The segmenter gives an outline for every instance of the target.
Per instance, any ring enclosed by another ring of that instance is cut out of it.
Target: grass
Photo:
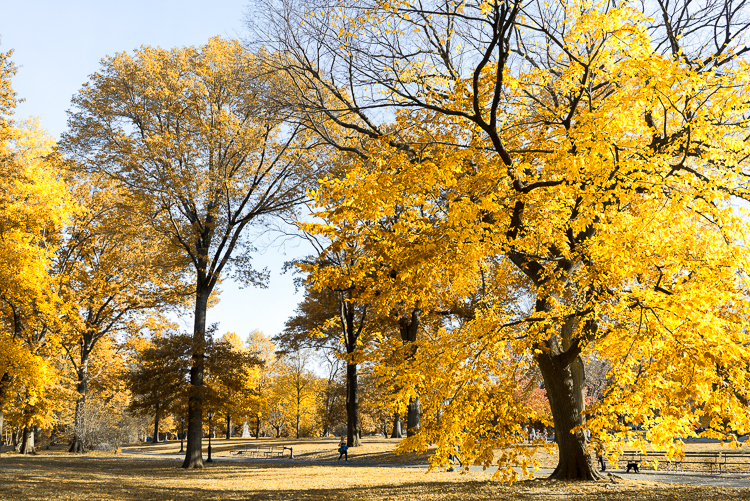
[[[158,461],[110,453],[89,453],[82,457],[67,454],[60,448],[31,456],[5,453],[0,456],[0,499],[29,500],[51,500],[74,499],[101,500],[117,499],[142,501],[151,499],[196,500],[334,500],[391,501],[434,500],[455,501],[468,499],[472,501],[523,500],[662,500],[719,500],[750,499],[750,488],[740,489],[670,485],[612,477],[606,482],[561,482],[538,479],[522,482],[509,486],[490,481],[490,473],[455,474],[438,471],[426,473],[424,469],[374,466],[406,459],[392,455],[393,441],[378,439],[365,440],[365,446],[353,450],[351,461],[373,466],[340,465],[335,462],[336,439],[308,440],[260,440],[265,445],[292,445],[297,457],[320,460],[333,459],[329,464],[282,464],[271,461],[240,463],[215,462],[200,470],[182,470],[178,459]],[[179,451],[179,442],[138,447],[144,453],[170,454]],[[234,439],[228,443],[223,440],[211,441],[218,456],[225,454],[231,447],[253,441]],[[703,449],[714,444],[690,444]],[[424,458],[411,457],[411,462],[420,463]]]

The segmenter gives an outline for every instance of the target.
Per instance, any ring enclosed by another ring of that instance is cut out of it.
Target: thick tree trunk
[[[158,402],[156,405],[154,420],[154,425],[153,442],[154,444],[159,442],[159,435],[160,413],[160,405]]]
[[[23,432],[22,440],[20,448],[20,454],[30,454],[34,452],[34,427],[24,427]]]
[[[414,398],[410,399],[407,408],[407,437],[411,437],[418,433],[421,421],[421,410],[419,396]]]
[[[542,374],[552,413],[559,453],[558,465],[550,477],[556,479],[579,480],[597,480],[602,478],[597,470],[588,450],[588,446],[583,429],[572,434],[572,429],[585,424],[584,408],[583,364],[579,357],[566,365],[560,355],[555,355],[551,350],[536,356]]]
[[[402,438],[401,422],[400,417],[400,412],[394,413],[393,429],[390,438]]]
[[[347,422],[347,446],[352,447],[357,447],[361,445],[359,437],[359,430],[358,413],[359,409],[358,394],[357,365],[351,363],[347,365],[346,386],[347,396],[346,400]]]
[[[190,393],[188,399],[188,435],[185,459],[182,468],[203,468],[202,445],[202,419],[203,413],[205,333],[207,304],[210,290],[203,284],[203,280],[199,277],[196,294],[195,317],[193,341],[192,365],[190,372]]]
[[[404,344],[411,343],[410,350],[409,359],[413,359],[416,353],[416,344],[414,346],[421,321],[422,312],[420,308],[414,308],[409,317],[404,316],[399,321],[400,335]],[[421,413],[419,398],[415,397],[410,400],[407,406],[407,437],[410,437],[418,433],[420,427]]]
[[[231,439],[233,434],[232,435],[231,419],[231,415],[227,412],[226,419],[226,438],[227,440]]]
[[[260,438],[260,414],[256,414],[256,440]]]

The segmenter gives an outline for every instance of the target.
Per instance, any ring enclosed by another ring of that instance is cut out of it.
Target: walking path
[[[641,470],[640,474],[608,470],[608,472],[624,479],[636,479],[663,483],[721,487],[750,488],[750,473],[731,473],[714,474],[698,472],[684,472]],[[319,466],[332,465],[344,465],[350,467],[406,468],[413,469],[427,469],[427,465],[420,464],[358,463],[355,456],[348,462],[341,461],[296,459],[283,458],[277,459],[266,459],[258,458],[217,456],[212,458],[214,462],[240,462],[264,464],[303,465],[315,465]],[[136,459],[153,460],[184,460],[184,455],[174,454],[144,453],[123,449],[123,455],[134,454],[145,456]],[[534,472],[534,478],[544,478],[549,476],[554,470],[543,468]],[[483,467],[472,466],[469,471],[476,472],[483,472]],[[495,468],[487,470],[493,472]],[[120,458],[127,459],[121,455]]]

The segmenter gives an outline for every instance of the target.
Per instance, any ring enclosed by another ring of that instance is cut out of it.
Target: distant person
[[[341,458],[344,457],[346,462],[348,462],[348,447],[346,444],[346,442],[342,436],[342,440],[339,444],[338,453],[339,451],[340,455],[337,461],[340,461]]]

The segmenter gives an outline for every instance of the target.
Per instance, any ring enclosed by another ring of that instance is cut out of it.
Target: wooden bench
[[[243,455],[247,457],[260,457],[261,452],[261,448],[257,446],[253,445],[246,445],[242,446],[236,447],[230,451],[230,455],[232,454],[239,455]]]
[[[719,460],[719,469],[726,473],[729,471],[750,471],[750,453],[744,452],[721,452]]]
[[[664,453],[656,452],[643,453],[636,451],[625,451],[618,461],[618,468],[620,463],[626,465],[635,463],[640,467],[641,463],[656,461],[664,466],[664,470],[678,470],[685,471],[686,467],[694,470],[693,465],[706,467],[713,473],[727,472],[729,468],[750,469],[750,454],[739,452],[686,452],[680,457],[674,457],[670,460]]]
[[[236,447],[230,451],[230,455],[244,455],[245,457],[258,458],[264,458],[283,457],[285,449],[291,449],[287,447],[269,446],[245,445]]]
[[[285,448],[283,447],[270,446],[264,451],[264,455],[266,458],[277,457],[283,457]]]

